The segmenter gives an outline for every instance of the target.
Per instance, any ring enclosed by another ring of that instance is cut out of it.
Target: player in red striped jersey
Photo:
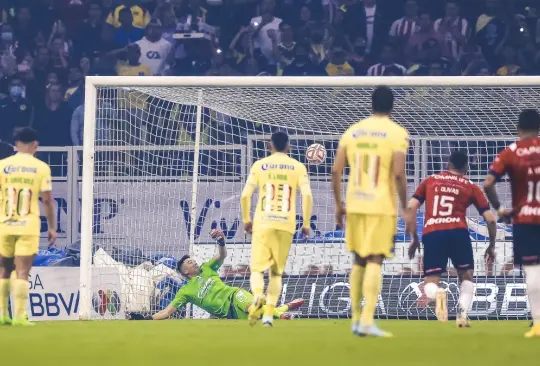
[[[448,321],[448,316],[446,291],[438,286],[441,274],[446,272],[449,257],[456,269],[461,283],[460,288],[459,313],[457,314],[456,323],[458,327],[469,327],[467,312],[471,304],[474,293],[473,276],[474,264],[473,251],[466,219],[466,210],[472,203],[484,218],[488,227],[490,242],[486,252],[486,257],[494,260],[495,254],[494,250],[496,237],[496,220],[489,208],[489,204],[480,188],[463,175],[468,171],[468,155],[462,151],[454,151],[450,157],[447,171],[430,176],[421,183],[409,203],[409,208],[415,213],[425,201],[425,217],[422,241],[424,245],[424,258],[425,294],[431,301],[436,300],[436,315],[439,321]],[[409,257],[413,259],[419,244],[418,236],[413,232],[413,240],[409,249]]]
[[[540,337],[540,140],[538,136],[540,129],[540,114],[533,109],[522,110],[519,118],[517,129],[520,140],[505,148],[497,157],[491,166],[489,173],[484,182],[484,188],[489,200],[504,221],[513,223],[513,237],[514,265],[522,265],[525,272],[527,289],[533,322],[533,328],[524,335],[528,338]],[[512,196],[512,209],[502,209],[495,187],[497,181],[505,175],[508,175],[510,181]]]

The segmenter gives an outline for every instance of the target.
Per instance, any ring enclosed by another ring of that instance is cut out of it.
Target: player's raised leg
[[[0,237],[0,325],[11,325],[11,320],[8,307],[9,305],[10,285],[10,276],[15,264],[13,260],[14,254],[14,238],[7,236]]]

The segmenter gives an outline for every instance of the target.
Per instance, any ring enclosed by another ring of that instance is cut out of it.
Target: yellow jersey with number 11
[[[303,164],[283,153],[273,153],[273,154],[254,163],[252,167],[245,187],[242,193],[241,205],[243,222],[250,222],[250,200],[255,189],[259,188],[259,197],[253,222],[253,230],[268,229],[284,230],[293,234],[296,230],[296,202],[297,192],[299,188],[303,197],[311,196],[311,192],[307,170]],[[312,207],[312,200],[307,198],[303,205],[304,226],[310,227],[310,219]]]
[[[374,115],[363,120],[349,127],[340,140],[339,147],[345,148],[348,163],[350,167],[346,197],[346,207],[347,213],[353,213],[373,215],[397,215],[397,202],[395,182],[395,176],[392,168],[393,152],[402,151],[406,154],[409,146],[409,137],[407,131],[389,118],[384,116]]]
[[[0,230],[2,235],[18,235],[39,236],[41,223],[40,219],[39,200],[40,192],[52,191],[51,174],[50,167],[45,163],[29,154],[21,153],[15,155],[7,158],[0,161]]]

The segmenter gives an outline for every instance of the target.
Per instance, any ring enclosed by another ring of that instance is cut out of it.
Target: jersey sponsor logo
[[[216,282],[214,279],[210,278],[209,279],[208,278],[204,284],[205,285],[202,285],[197,294],[197,296],[199,299],[203,299],[209,292],[211,288],[215,283]]]
[[[161,59],[161,55],[156,51],[148,51],[146,54],[147,58],[150,59]]]
[[[236,299],[241,302],[245,302],[247,301],[247,297],[244,291],[239,290],[236,294]]]
[[[360,130],[357,130],[353,131],[352,136],[354,138],[364,137],[366,136],[378,138],[385,138],[387,137],[387,133],[383,131],[371,131],[359,129]]]
[[[261,169],[265,171],[267,170],[274,169],[291,170],[295,170],[295,169],[294,165],[283,164],[279,164],[265,163],[266,164],[262,164]]]
[[[442,224],[458,223],[461,222],[461,218],[453,217],[445,217],[443,218],[431,218],[426,221],[425,225],[426,227],[431,225]]]
[[[522,207],[519,213],[519,216],[540,216],[540,207],[533,207],[526,205]]]
[[[529,146],[531,147],[523,148],[518,148],[516,151],[517,156],[521,157],[535,154],[540,154],[540,146]]]
[[[4,171],[3,169],[4,174],[21,173],[37,173],[37,168],[21,166],[17,166],[9,165],[4,167]]]

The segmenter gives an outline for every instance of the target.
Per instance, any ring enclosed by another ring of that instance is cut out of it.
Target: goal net
[[[313,143],[323,144],[328,154],[326,160],[318,166],[307,164],[314,197],[311,238],[306,240],[296,233],[284,275],[281,302],[303,297],[305,304],[296,315],[313,318],[350,317],[348,274],[353,261],[345,249],[343,232],[336,229],[330,181],[330,173],[339,137],[348,126],[370,114],[371,94],[374,85],[383,84],[393,86],[396,102],[392,118],[408,129],[412,139],[407,159],[408,195],[426,176],[445,169],[450,152],[455,149],[467,150],[470,160],[469,179],[480,184],[497,153],[514,139],[515,124],[521,108],[539,108],[540,84],[536,78],[390,78],[147,78],[87,78],[82,202],[81,319],[112,317],[107,307],[112,293],[122,312],[111,314],[117,317],[128,311],[157,312],[166,306],[185,282],[174,270],[176,262],[183,254],[190,254],[200,263],[209,260],[217,249],[209,235],[210,229],[219,228],[226,234],[228,255],[220,273],[227,284],[249,289],[250,237],[243,232],[240,216],[240,195],[252,162],[269,155],[266,147],[270,134],[277,129],[286,130],[291,138],[292,156],[305,164],[305,150]],[[522,271],[512,266],[511,228],[499,223],[497,237],[497,260],[486,264],[483,255],[488,243],[487,228],[477,212],[470,210],[468,221],[475,254],[475,295],[470,313],[472,318],[491,319],[515,319],[529,316]],[[434,317],[433,309],[423,301],[422,254],[412,261],[407,258],[408,238],[401,218],[398,223],[394,258],[384,264],[384,278],[376,315],[380,318],[430,319]],[[459,291],[456,274],[449,263],[448,273],[441,279],[449,294],[449,312],[456,314]],[[510,186],[505,180],[498,186],[504,206],[510,204]],[[198,308],[189,308],[177,315],[197,318],[209,316]],[[417,221],[421,233],[423,217],[422,212]]]

